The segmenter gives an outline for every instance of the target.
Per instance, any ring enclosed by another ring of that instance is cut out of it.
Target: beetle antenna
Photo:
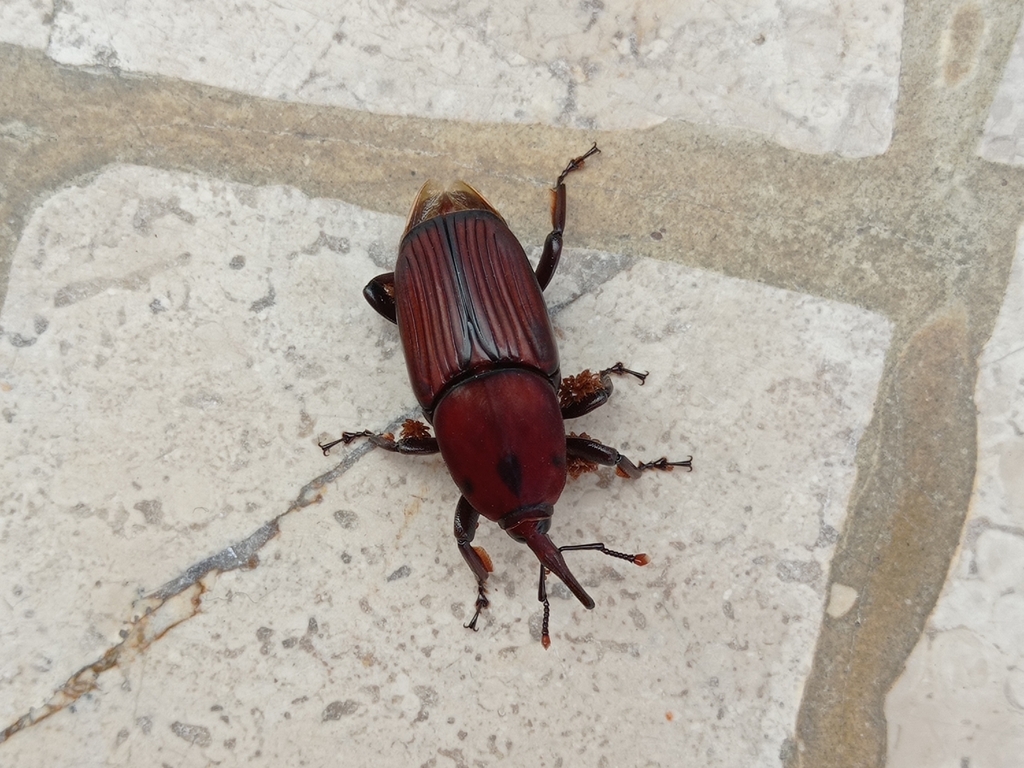
[[[603,543],[590,543],[592,544],[568,545],[559,547],[556,553],[564,565],[560,552],[565,551],[595,550],[607,555],[628,561],[639,566],[645,566],[651,561],[646,553],[631,554],[623,553],[608,549]],[[540,575],[538,598],[543,604],[542,634],[541,639],[542,645],[546,649],[550,646],[549,625],[550,607],[546,590],[546,576],[549,569],[543,564],[544,560],[538,553],[538,558],[542,560]],[[563,581],[569,587],[569,582],[556,572]],[[590,605],[584,604],[589,608],[593,607],[592,599]]]
[[[569,569],[559,550],[545,533],[533,532],[526,536],[526,542],[541,563],[543,568],[555,574],[588,610],[595,606],[595,602],[586,592]],[[543,594],[539,592],[539,600],[545,600]],[[541,588],[543,592],[543,582]]]
[[[551,645],[548,630],[548,623],[550,608],[546,590],[546,576],[549,571],[556,575],[587,609],[592,609],[596,604],[586,592],[568,568],[561,553],[546,534],[535,531],[526,535],[525,542],[531,549],[541,563],[538,597],[544,607],[544,615],[542,627],[542,644],[546,650]]]

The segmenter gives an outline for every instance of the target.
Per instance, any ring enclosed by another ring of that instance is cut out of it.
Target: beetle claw
[[[482,610],[489,606],[489,601],[486,595],[485,585],[480,582],[478,589],[478,596],[475,604],[476,610],[470,622],[464,625],[464,628],[472,629],[474,632],[478,631],[477,623],[481,615]]]
[[[600,153],[596,141],[587,152],[580,156],[572,159],[560,175],[556,183],[556,187],[561,186],[566,176],[570,173],[581,168],[585,165],[585,160],[595,154]]]
[[[318,447],[322,450],[324,457],[329,456],[331,449],[337,445],[344,442],[343,440],[339,439],[326,443],[322,443],[318,442]]]
[[[685,467],[692,472],[692,455],[687,460],[672,462],[668,461],[666,457],[662,457],[652,462],[640,462],[638,469],[642,470],[653,469],[664,471],[671,471],[673,467]]]
[[[373,433],[368,430],[357,432],[343,432],[341,438],[327,443],[318,443],[318,447],[322,450],[324,456],[329,456],[330,450],[337,445],[342,444],[347,445],[351,443],[355,440],[362,437],[372,437]]]
[[[623,362],[618,362],[609,368],[601,371],[601,375],[612,373],[620,375],[631,375],[639,380],[641,386],[645,384],[646,379],[649,375],[649,370],[642,373],[625,368]]]

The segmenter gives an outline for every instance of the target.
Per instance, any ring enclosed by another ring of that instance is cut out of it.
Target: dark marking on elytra
[[[522,467],[517,455],[509,453],[505,455],[499,460],[497,468],[499,477],[505,486],[517,497],[520,495],[522,484]]]

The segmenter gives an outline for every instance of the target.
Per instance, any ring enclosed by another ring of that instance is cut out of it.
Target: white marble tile
[[[59,6],[48,51],[58,62],[168,75],[271,98],[334,105],[380,113],[472,121],[538,123],[601,130],[648,127],[672,119],[746,129],[798,150],[864,156],[884,153],[891,139],[900,62],[903,3],[886,0],[727,0],[713,4],[619,0],[571,4],[498,4],[477,0],[456,4],[434,0],[365,0],[341,5],[325,0],[301,0],[182,4],[174,0],[80,0]]]
[[[975,767],[1017,765],[1024,747],[1024,569],[1024,406],[1024,232],[1022,228],[1005,298],[992,336],[981,355],[975,400],[978,409],[977,474],[961,551],[922,638],[908,660],[906,670],[887,698],[890,767],[935,765],[952,760]]]
[[[415,401],[399,389],[362,396],[380,368],[379,330],[353,298],[353,288],[380,271],[367,259],[367,250],[390,251],[401,230],[401,222],[371,217],[334,201],[311,201],[292,189],[237,187],[132,167],[103,172],[91,185],[59,193],[35,214],[16,254],[2,319],[0,455],[3,463],[3,594],[23,631],[5,639],[0,710],[6,720],[27,700],[44,700],[55,683],[113,644],[141,590],[157,588],[198,558],[214,554],[287,509],[305,482],[325,471],[323,458],[309,448],[314,430],[357,421],[380,426]],[[67,624],[75,628],[71,641],[58,630]]]
[[[668,264],[569,250],[552,287],[565,372],[624,361],[652,371],[645,387],[623,380],[610,404],[571,425],[641,458],[694,454],[696,469],[624,481],[605,471],[570,484],[558,506],[551,535],[561,544],[601,540],[618,549],[647,551],[653,562],[643,570],[589,553],[573,553],[572,566],[598,603],[589,613],[553,584],[551,650],[538,644],[537,561],[495,526],[483,525],[477,539],[495,560],[491,604],[476,634],[464,629],[476,591],[450,533],[457,495],[439,460],[346,449],[327,460],[316,447],[317,436],[347,427],[384,428],[412,407],[395,331],[360,300],[362,283],[391,264],[401,221],[281,188],[254,188],[148,169],[115,166],[84,187],[60,191],[36,212],[16,252],[0,340],[0,502],[0,619],[6,652],[0,662],[0,728],[23,718],[23,728],[0,746],[0,758],[21,766],[51,765],[74,753],[87,765],[248,763],[258,755],[284,765],[331,763],[343,744],[348,765],[474,763],[509,755],[516,763],[774,765],[793,726],[826,600],[825,578],[853,480],[856,443],[870,416],[890,331],[887,320],[857,308]],[[248,536],[260,541],[220,557],[224,572],[194,565]],[[321,493],[324,499],[282,516],[277,535],[261,526]],[[194,586],[174,579],[191,568],[206,575]],[[140,597],[168,582],[169,598]],[[538,216],[546,216],[546,191],[537,189]]]
[[[1024,23],[1016,35],[1012,50],[987,118],[979,148],[979,154],[989,160],[1014,165],[1024,165]]]
[[[47,45],[53,16],[53,0],[1,0],[0,5],[0,42],[38,49],[45,49]]]

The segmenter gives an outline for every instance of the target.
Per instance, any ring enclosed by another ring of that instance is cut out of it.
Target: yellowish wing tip
[[[503,218],[481,193],[464,181],[456,181],[446,187],[430,178],[423,184],[414,201],[407,221],[406,232],[432,218],[466,210],[483,210],[492,213],[504,222]]]

